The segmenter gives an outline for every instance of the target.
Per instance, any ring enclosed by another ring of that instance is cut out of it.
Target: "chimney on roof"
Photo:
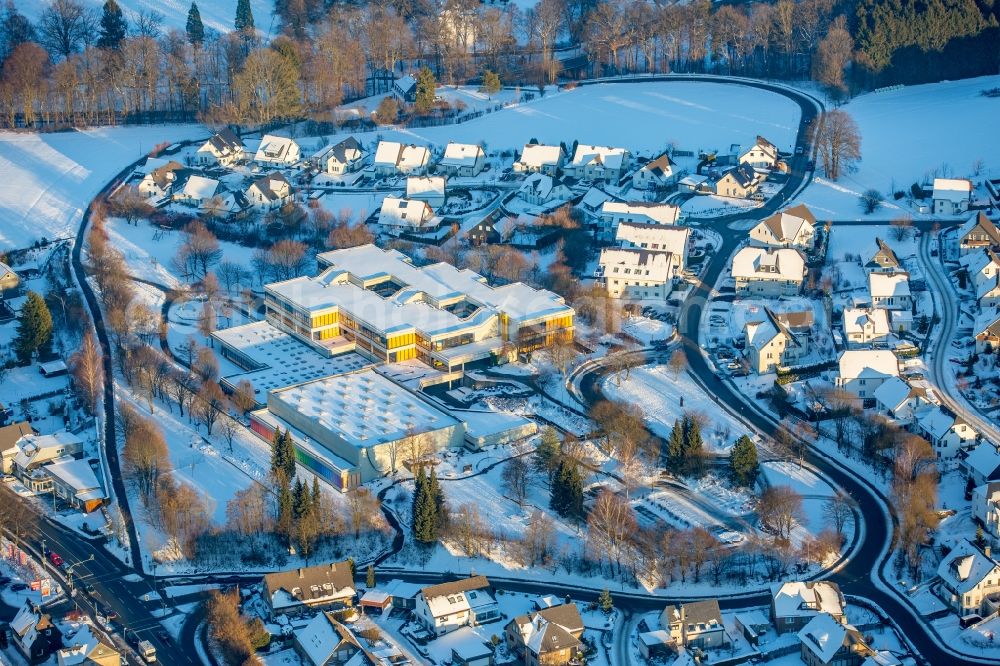
[[[991,547],[990,545],[986,545],[983,550],[987,558],[991,558]]]
[[[297,570],[298,574],[298,578],[300,579],[304,578],[304,569],[302,568],[298,568]]]

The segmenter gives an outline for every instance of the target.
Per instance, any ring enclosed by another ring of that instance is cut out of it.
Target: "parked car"
[[[10,590],[16,592],[26,590],[28,587],[28,585],[22,582],[18,582],[11,585]]]

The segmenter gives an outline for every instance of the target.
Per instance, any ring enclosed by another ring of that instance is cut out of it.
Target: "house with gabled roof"
[[[718,196],[737,198],[746,198],[757,191],[759,182],[756,174],[753,168],[745,164],[740,165],[729,169],[719,178],[714,182],[714,193]]]
[[[876,308],[884,308],[890,310],[912,310],[913,301],[909,283],[909,273],[905,272],[884,273],[874,272],[868,275],[869,289],[872,306]]]
[[[368,154],[354,137],[350,136],[331,146],[321,153],[318,161],[320,166],[326,173],[334,175],[341,175],[354,172],[361,169]]]
[[[407,178],[406,199],[423,201],[433,208],[438,208],[444,205],[446,198],[446,179],[442,176],[411,176]]]
[[[298,162],[301,156],[301,147],[291,138],[267,134],[263,136],[254,157],[254,161],[261,165],[277,167],[288,167]]]
[[[658,157],[640,166],[632,175],[632,185],[634,189],[651,191],[666,189],[676,184],[677,176],[675,169],[676,165],[671,159],[668,153],[664,153]]]
[[[455,630],[463,626],[475,626],[497,620],[501,618],[499,607],[493,595],[491,584],[486,577],[480,575],[423,588],[417,596],[414,614],[418,621],[430,632],[438,636]]]
[[[380,663],[376,658],[359,640],[349,628],[337,620],[331,612],[322,612],[313,616],[311,620],[294,632],[293,648],[306,666],[376,666]]]
[[[676,274],[680,275],[684,271],[687,261],[690,238],[690,227],[665,224],[652,224],[640,222],[623,222],[618,223],[615,235],[615,240],[622,248],[669,253]]]
[[[520,663],[528,665],[567,664],[579,663],[583,645],[580,639],[584,630],[583,620],[575,603],[567,603],[547,607],[529,614],[516,616],[505,626],[504,637],[508,650],[519,659]]]
[[[917,418],[933,407],[935,400],[932,394],[925,385],[911,384],[899,377],[891,377],[879,386],[873,393],[878,410],[882,412],[899,422],[908,426],[913,424]]]
[[[66,633],[63,639],[64,647],[57,651],[57,666],[120,666],[122,657],[116,648],[98,635],[90,625],[81,624]]]
[[[20,284],[20,279],[17,273],[5,263],[0,262],[0,292],[15,288]]]
[[[976,429],[946,406],[939,405],[924,412],[917,421],[917,425],[920,432],[931,444],[936,455],[941,459],[950,459],[955,457],[961,449],[970,449],[978,443],[980,435]]]
[[[808,337],[795,335],[770,309],[764,307],[764,318],[747,321],[744,328],[745,346],[744,354],[752,370],[757,374],[766,374],[774,371],[779,367],[789,365],[804,357],[809,351]]]
[[[351,562],[347,560],[266,574],[263,581],[265,599],[273,616],[296,612],[308,608],[313,609],[347,607],[352,606],[355,590]]]
[[[972,492],[971,511],[974,520],[983,526],[984,531],[996,538],[1000,538],[1000,481],[991,481],[975,487]]]
[[[1000,312],[994,310],[981,314],[974,326],[976,353],[981,354],[995,352],[1000,349]]]
[[[469,144],[454,142],[448,142],[443,155],[436,167],[438,173],[462,177],[473,177],[479,175],[485,167],[486,156],[482,146],[475,144]]]
[[[807,270],[805,257],[799,250],[792,248],[762,248],[749,246],[741,249],[733,256],[731,272],[735,283],[735,292],[741,295],[780,296],[784,295],[791,296],[799,293]]]
[[[765,168],[772,169],[777,167],[780,157],[777,147],[762,136],[758,135],[754,144],[747,149],[741,152],[738,156],[738,163],[748,165],[755,168]]]
[[[376,174],[385,176],[398,174],[411,175],[422,175],[426,172],[430,158],[430,151],[424,146],[410,145],[389,141],[380,141],[376,149],[373,163]]]
[[[563,167],[564,175],[582,180],[599,181],[605,181],[609,183],[617,183],[627,171],[631,163],[631,154],[626,148],[580,144],[576,148],[572,160]]]
[[[838,585],[830,581],[810,581],[802,582],[796,581],[773,585],[771,589],[772,598],[770,612],[772,622],[778,634],[800,630],[811,620],[821,613],[827,614],[840,623],[845,623],[844,609],[847,605]]]
[[[838,360],[839,371],[835,381],[836,386],[849,392],[862,399],[873,398],[875,390],[890,378],[899,376],[899,365],[898,360],[894,352],[887,350],[848,350],[842,352]]]
[[[532,205],[542,206],[547,204],[569,200],[572,196],[572,191],[561,181],[545,173],[535,172],[526,178],[518,190],[517,197]]]
[[[903,271],[903,267],[901,262],[893,250],[885,241],[880,238],[876,237],[875,241],[876,245],[874,252],[863,264],[864,271],[869,274],[874,273],[893,273]]]
[[[0,456],[2,456],[2,474],[6,475],[11,474],[14,459],[20,451],[19,444],[24,437],[28,435],[34,435],[34,431],[31,426],[27,421],[20,421],[0,427]]]
[[[860,348],[887,342],[890,331],[888,312],[885,308],[858,307],[856,308],[845,308],[843,314],[843,326],[847,347],[852,348]]]
[[[292,199],[292,186],[282,173],[276,171],[260,177],[251,183],[244,193],[246,201],[255,208],[263,210],[271,210],[279,208]]]
[[[676,262],[671,253],[629,248],[604,248],[601,253],[595,275],[597,282],[605,288],[611,297],[632,300],[644,300],[648,299],[666,301],[672,291],[674,279],[677,275]]]
[[[172,195],[172,199],[176,202],[199,207],[225,190],[224,186],[218,180],[195,174],[190,174],[175,190]]]
[[[666,606],[660,615],[660,627],[668,632],[676,645],[689,648],[707,648],[724,646],[727,641],[726,632],[717,599],[705,600]]]
[[[935,178],[933,182],[933,189],[932,198],[934,215],[959,215],[968,210],[972,198],[973,186],[971,181],[967,179]]]
[[[171,160],[146,172],[136,186],[139,192],[148,198],[155,199],[160,199],[173,192],[176,185],[184,180],[185,176],[192,171],[178,162]]]
[[[769,216],[752,228],[749,234],[751,244],[768,247],[798,248],[807,251],[813,249],[815,242],[815,232],[816,218],[804,203],[775,213]]]
[[[46,660],[63,645],[62,640],[62,633],[58,626],[54,623],[50,614],[43,612],[41,608],[31,600],[26,600],[9,624],[11,641],[18,650],[32,664],[37,664]]]
[[[217,165],[224,167],[230,167],[246,157],[246,147],[242,140],[229,128],[224,128],[215,134],[199,147],[194,156],[194,163],[203,166]]]
[[[565,154],[561,146],[532,143],[524,146],[521,155],[513,164],[513,170],[518,173],[543,173],[550,176],[556,176],[565,163]]]
[[[965,255],[973,251],[985,248],[1000,252],[1000,231],[995,224],[984,212],[980,211],[963,224],[958,230],[959,249],[961,255]]]
[[[867,644],[859,631],[851,625],[843,624],[826,613],[820,613],[809,621],[798,633],[800,644],[800,656],[805,666],[860,666],[862,662],[874,652]]]
[[[1000,451],[994,443],[987,441],[983,441],[969,451],[960,454],[960,467],[963,471],[967,479],[971,481],[974,487],[993,481],[1000,481]]]
[[[948,607],[961,616],[973,614],[986,615],[993,611],[987,611],[988,606],[995,608],[1000,600],[1000,565],[990,554],[978,548],[970,541],[962,539],[940,562],[936,573],[941,583],[937,589],[940,597]]]
[[[426,201],[393,197],[386,197],[382,203],[378,219],[378,224],[383,225],[390,234],[397,235],[404,233],[421,231],[428,227],[434,218],[434,212]]]

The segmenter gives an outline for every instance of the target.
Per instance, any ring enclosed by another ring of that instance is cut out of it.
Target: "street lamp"
[[[65,572],[67,575],[67,580],[70,590],[70,596],[74,596],[75,589],[73,583],[73,574],[76,567],[84,563],[93,561],[96,557],[92,553],[86,560],[80,560],[65,568]]]

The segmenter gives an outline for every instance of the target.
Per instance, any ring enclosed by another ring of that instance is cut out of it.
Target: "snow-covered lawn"
[[[207,130],[199,124],[104,128],[45,134],[0,132],[0,248],[24,248],[43,237],[49,240],[73,236],[88,203],[106,182],[120,170],[154,148],[157,144],[205,135]],[[185,16],[189,3],[167,0],[168,4],[185,5]],[[164,3],[156,3],[160,12]]]
[[[870,217],[877,219],[890,219],[905,214],[920,217],[903,200],[895,201],[889,194],[891,190],[908,190],[911,184],[935,176],[968,177],[981,182],[973,173],[973,162],[981,158],[985,164],[985,174],[1000,175],[1000,133],[985,130],[1000,113],[1000,99],[981,96],[980,91],[1000,86],[1000,75],[906,87],[891,91],[870,93],[857,97],[842,108],[852,116],[858,125],[862,136],[861,148],[863,159],[855,173],[844,174],[836,183],[818,177],[797,200],[809,205],[819,219],[865,219],[858,203],[858,196],[867,189],[874,188],[887,197],[887,203]]]

